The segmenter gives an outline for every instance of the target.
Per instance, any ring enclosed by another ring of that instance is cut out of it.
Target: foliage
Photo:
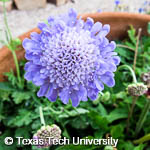
[[[1,0],[3,3],[3,11],[4,19],[3,19],[5,27],[4,31],[5,33],[5,39],[0,39],[0,43],[5,44],[11,52],[13,57],[16,68],[18,84],[18,86],[22,87],[22,83],[23,84],[21,79],[19,65],[18,60],[16,54],[16,50],[19,50],[19,46],[21,45],[21,40],[19,38],[15,38],[15,40],[12,36],[12,34],[8,25],[8,22],[6,12],[5,2],[9,1],[7,0]],[[1,29],[0,31],[2,31]]]
[[[131,124],[130,129],[128,135],[126,132],[126,122],[128,115],[129,109],[132,102],[132,97],[127,94],[126,88],[132,81],[131,75],[126,70],[117,72],[115,77],[116,79],[116,86],[110,89],[106,87],[103,95],[99,95],[98,99],[94,101],[81,102],[77,108],[72,107],[71,103],[67,105],[62,104],[62,103],[59,99],[59,97],[55,103],[49,102],[45,97],[39,98],[36,95],[39,88],[34,86],[31,82],[27,82],[23,79],[24,73],[23,69],[25,61],[20,62],[21,76],[22,86],[18,86],[18,80],[13,71],[4,74],[8,77],[8,82],[0,82],[0,113],[1,131],[0,142],[3,141],[6,136],[14,137],[18,136],[22,136],[25,138],[32,138],[33,134],[41,127],[39,116],[39,106],[42,106],[46,124],[50,125],[54,123],[60,126],[62,130],[62,135],[70,139],[73,137],[78,137],[82,138],[86,137],[93,138],[106,138],[108,134],[114,138],[120,139],[117,148],[119,150],[148,150],[148,143],[136,145],[133,141],[145,135],[149,135],[150,131],[149,125],[150,123],[150,113],[148,116],[141,133],[137,138],[134,134],[135,130],[135,126],[141,112],[144,107],[146,100],[145,96],[140,97],[137,102],[131,120]],[[140,80],[140,75],[144,72],[149,71],[150,53],[150,37],[142,37],[139,44],[137,61],[135,73],[139,82]],[[121,47],[117,47],[116,50],[121,57],[121,64],[126,64],[132,67],[134,55],[134,51]],[[91,150],[103,150],[104,148],[103,146],[97,146],[91,145],[87,146],[81,145],[76,146],[72,145],[67,145],[65,146],[52,146],[49,150],[78,150],[82,149]],[[122,41],[118,41],[118,45],[119,44],[125,45],[135,50],[137,39],[136,32],[132,26],[128,32],[129,38]],[[18,145],[14,143],[13,145],[8,147],[2,142],[0,144],[0,149],[6,150],[4,149],[10,150],[19,149]],[[21,149],[24,150],[37,150],[36,146],[22,146]],[[105,149],[109,149],[107,146]]]

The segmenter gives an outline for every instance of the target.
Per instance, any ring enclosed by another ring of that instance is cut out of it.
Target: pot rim
[[[102,23],[103,21],[106,22],[102,24],[107,24],[108,21],[109,23],[109,19],[111,19],[110,24],[112,23],[114,25],[116,22],[115,18],[116,19],[121,22],[122,22],[123,19],[125,19],[125,23],[124,23],[127,27],[127,25],[126,21],[130,20],[133,24],[136,20],[136,22],[143,23],[144,25],[143,27],[145,28],[145,26],[150,20],[150,15],[144,14],[133,13],[121,12],[103,12],[99,13],[98,12],[94,13],[88,13],[78,15],[83,17],[81,18],[84,20],[86,20],[87,17],[90,17],[94,19],[94,21],[100,21],[102,18]],[[13,60],[12,55],[10,51],[7,47],[8,46],[2,46],[4,47],[0,48],[0,63],[3,64],[1,68],[0,66],[0,82],[5,80],[4,79],[3,72],[7,72],[11,69],[9,68],[15,69],[15,66]],[[37,27],[32,29],[27,32],[24,33],[18,37],[22,42],[24,39],[25,38],[29,38],[31,33],[31,32],[35,32],[40,33],[40,31]],[[18,59],[19,60],[23,59],[24,57],[24,51],[22,47],[21,46],[21,50],[17,51],[16,51]],[[136,24],[137,27],[140,27],[138,26],[140,25]],[[126,30],[126,28],[125,28],[121,30]],[[117,29],[113,31],[116,32]]]
[[[144,14],[129,12],[96,12],[92,13],[84,13],[79,15],[79,16],[86,17],[90,16],[92,17],[99,16],[108,17],[112,17],[121,18],[119,17],[128,18],[134,18],[135,17],[141,19],[141,18],[150,19],[150,15],[148,14]]]

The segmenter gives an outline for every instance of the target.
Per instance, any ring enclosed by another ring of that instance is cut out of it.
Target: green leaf
[[[135,48],[135,45],[128,41],[126,41],[125,44],[126,45],[131,48],[135,50],[136,46]],[[126,50],[127,50],[127,49],[126,48]]]
[[[80,114],[85,114],[90,112],[86,109],[82,108],[76,108],[77,113]]]
[[[134,53],[132,51],[128,51],[127,49],[118,47],[116,48],[116,52],[121,56],[129,60],[133,60],[133,55]],[[122,58],[121,58],[122,59]],[[121,61],[122,61],[122,60]]]
[[[129,141],[119,140],[118,147],[117,145],[118,150],[133,150],[134,148],[134,146],[131,141]]]
[[[20,39],[18,38],[17,38],[13,40],[14,45],[17,46],[21,45],[22,43]]]
[[[148,29],[147,30],[149,35],[150,33],[150,21],[148,24]]]
[[[17,84],[17,78],[14,74],[13,70],[12,70],[9,72],[3,74],[8,77],[9,82],[14,86]]]
[[[69,139],[70,139],[70,136],[66,128],[65,127],[62,133],[63,136]]]
[[[128,35],[132,43],[136,46],[136,38],[135,33],[136,35],[136,30],[134,29],[132,25],[130,26],[130,30],[128,30]]]
[[[69,115],[65,114],[61,114],[57,117],[62,118],[69,118]]]
[[[2,101],[10,101],[11,100],[10,97],[11,92],[7,91],[0,90],[0,97]]]
[[[120,123],[119,125],[113,126],[111,130],[111,133],[112,137],[117,139],[120,138],[124,136],[123,134],[124,128]],[[119,131],[119,132],[118,133],[118,131]]]
[[[32,122],[32,112],[25,109],[22,109],[21,111],[20,109],[19,116],[16,117],[16,122],[14,123],[18,126],[27,125]]]
[[[15,132],[15,137],[20,137],[27,138],[27,140],[30,136],[31,128],[27,126],[23,128],[17,128]]]
[[[105,131],[100,129],[98,131],[97,129],[94,133],[94,137],[98,139],[102,139],[105,134]]]
[[[36,130],[40,129],[41,125],[40,119],[36,119],[38,120],[35,120],[32,122],[32,126],[31,126],[33,130],[34,130],[38,131]]]
[[[0,101],[0,122],[4,119],[5,119],[4,104],[3,101]]]
[[[22,42],[21,41],[19,38],[15,38],[17,39],[12,40],[10,44],[10,46],[11,46],[13,51],[18,50],[18,46],[21,45]]]
[[[100,115],[96,112],[92,111],[89,113],[89,116],[91,120],[91,124],[94,129],[100,129],[107,130],[108,128],[108,122],[107,118]]]
[[[111,146],[105,146],[104,150],[113,150],[115,149]]]
[[[21,109],[20,108],[19,113],[16,117],[15,119],[15,117],[12,119],[8,121],[8,125],[11,126],[15,126],[20,127],[24,125],[28,125],[32,122],[32,118],[33,114],[32,112],[27,110],[28,109]]]
[[[85,114],[90,112],[86,109],[82,108],[75,108],[75,110],[70,111],[70,115],[73,116],[74,116]]]
[[[80,116],[73,119],[72,118],[71,124],[73,128],[78,129],[86,129],[87,128],[89,124],[88,119],[85,115],[80,115]]]
[[[142,40],[142,41],[144,45],[145,56],[146,55],[147,55],[148,50],[150,46],[150,37],[147,38]]]
[[[92,146],[86,145],[87,146],[81,145],[75,145],[69,144],[71,145],[62,146],[57,148],[56,150],[82,150],[86,149],[87,150],[92,150],[96,148],[94,147],[93,149]]]
[[[97,109],[100,113],[102,116],[107,116],[107,114],[108,114],[106,109],[102,103],[99,103],[98,107],[97,108]]]
[[[90,112],[86,109],[82,108],[74,108],[74,110],[69,111],[65,109],[64,113],[60,114],[59,117],[60,118],[65,118],[78,116],[84,114],[88,113]]]
[[[50,150],[47,148],[40,148],[36,146],[32,146],[32,150]],[[29,146],[30,149],[28,150],[31,150],[31,148]],[[24,150],[24,149],[23,148],[23,150]],[[25,150],[26,150],[26,149],[25,148]]]
[[[115,95],[116,99],[124,99],[126,97],[127,93],[128,92],[122,91],[116,94]]]
[[[17,91],[12,94],[13,99],[16,104],[20,104],[23,100],[29,100],[31,96],[29,93],[30,92],[19,92]]]
[[[135,147],[134,150],[143,150],[144,149],[144,145],[143,144],[139,144],[141,145]]]
[[[110,113],[107,117],[107,119],[109,122],[110,123],[111,123],[116,120],[123,119],[128,117],[128,113],[127,109],[123,108],[118,108],[116,109]]]
[[[14,91],[14,89],[10,84],[9,82],[0,82],[0,90],[6,91],[11,92],[9,91]]]

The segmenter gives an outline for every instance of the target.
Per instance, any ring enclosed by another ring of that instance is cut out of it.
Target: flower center
[[[79,84],[81,84],[86,85],[89,79],[90,81],[92,75],[94,71],[94,66],[97,59],[98,54],[99,56],[99,51],[98,47],[94,44],[95,39],[91,38],[90,33],[89,31],[81,30],[80,32],[76,32],[76,28],[66,28],[68,29],[60,33],[58,33],[53,37],[50,38],[47,45],[46,50],[43,51],[43,54],[41,59],[42,65],[45,70],[48,70],[47,74],[48,78],[49,76],[50,82],[55,82],[60,87],[66,86],[68,87],[72,85]],[[42,71],[40,71],[44,73],[46,72]]]

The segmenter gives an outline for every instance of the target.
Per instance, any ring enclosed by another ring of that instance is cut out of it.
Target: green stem
[[[11,51],[13,56],[16,68],[17,73],[17,77],[20,84],[21,86],[21,79],[19,65],[18,61],[15,51]]]
[[[139,139],[133,141],[134,144],[139,144],[143,143],[147,141],[150,141],[150,134],[148,134],[144,136]]]
[[[131,108],[128,115],[127,123],[127,127],[126,128],[128,134],[130,123],[130,119],[132,116],[135,105],[138,98],[136,97],[134,97],[133,100]],[[127,65],[123,65],[119,67],[118,66],[118,70],[123,69],[121,68],[126,68],[130,70],[128,71],[130,71],[133,78],[133,82],[136,83],[137,83],[137,81],[135,73],[131,67]]]
[[[6,27],[8,33],[10,37],[10,41],[8,42],[12,41],[12,36],[8,25],[6,13],[5,2],[4,0],[3,3],[3,8],[4,16],[4,20]]]
[[[62,111],[56,111],[51,107],[48,108],[48,109],[55,114],[58,115],[62,114]]]
[[[43,114],[43,111],[41,105],[39,108],[40,116],[41,124],[45,126],[46,125],[45,122]]]
[[[131,50],[132,51],[136,51],[134,49],[128,46],[120,44],[117,44],[117,47],[125,48]]]
[[[134,57],[133,68],[134,72],[135,71],[137,59],[138,51],[139,43],[140,37],[142,30],[143,29],[139,28],[138,32],[136,45]]]
[[[127,128],[126,126],[127,133],[128,133],[130,125],[130,119],[132,116],[135,105],[138,98],[139,97],[133,97],[133,100],[131,108],[128,115],[127,124]]]
[[[138,121],[136,126],[135,135],[137,136],[143,126],[144,123],[150,108],[150,99],[148,99],[148,101],[144,107],[139,119],[139,121]]]
[[[35,94],[35,93],[33,93],[31,94],[33,99],[37,104],[37,105],[41,106],[42,104],[39,99],[38,100]]]
[[[131,73],[133,78],[133,82],[137,83],[136,75],[135,74],[133,70],[130,66],[126,65],[121,65],[123,66],[118,67],[118,71],[123,68],[128,68],[129,69]]]
[[[7,31],[9,38],[7,42],[8,42],[7,46],[10,50],[12,53],[16,68],[17,73],[17,77],[19,84],[20,87],[22,87],[21,78],[20,74],[20,70],[18,61],[15,51],[12,46],[11,44],[13,40],[10,30],[8,25],[6,11],[5,5],[5,1],[3,1],[3,7],[4,17],[4,21]]]

